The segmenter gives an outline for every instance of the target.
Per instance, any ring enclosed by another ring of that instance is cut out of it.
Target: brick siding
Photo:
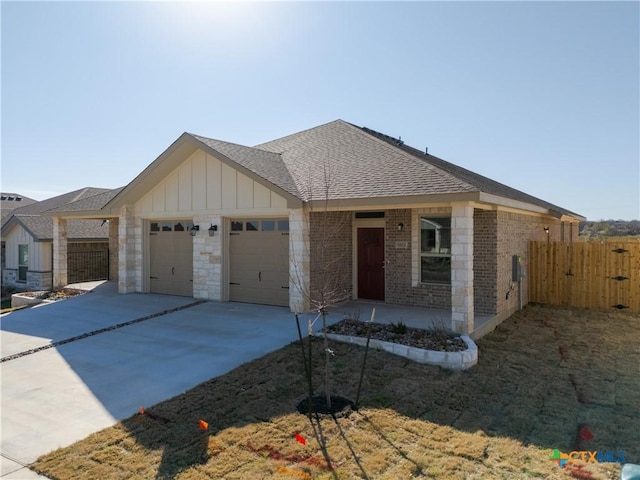
[[[386,303],[397,304],[419,306],[440,309],[451,309],[451,285],[424,284],[412,285],[412,213],[410,209],[398,209],[387,211],[385,216],[386,220],[386,249],[385,253],[386,265],[385,279],[386,283]],[[403,230],[398,230],[398,223],[403,223]]]
[[[352,212],[311,212],[310,217],[310,289],[312,301],[323,297],[330,297],[336,300],[346,300],[352,298],[353,284],[353,273]],[[335,302],[329,299],[329,303]]]
[[[474,209],[474,240],[473,244],[474,258],[473,264],[474,276],[474,309],[477,314],[495,314],[497,310],[497,266],[496,262],[497,248],[497,211]]]

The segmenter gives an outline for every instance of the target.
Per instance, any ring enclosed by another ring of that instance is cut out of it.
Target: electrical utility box
[[[521,280],[522,276],[522,270],[521,257],[517,255],[513,255],[512,258],[512,282],[518,282]]]

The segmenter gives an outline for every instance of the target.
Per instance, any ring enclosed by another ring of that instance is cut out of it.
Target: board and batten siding
[[[29,259],[28,269],[32,271],[51,271],[52,267],[52,253],[51,242],[36,242],[33,238],[21,225],[16,224],[4,239],[6,247],[6,263],[5,268],[18,269],[18,245],[28,245]]]
[[[161,218],[165,215],[189,217],[213,211],[223,214],[239,215],[245,213],[249,215],[259,215],[288,214],[286,199],[239,171],[201,150],[197,150],[152,190],[136,203],[135,209],[136,215],[151,218]]]

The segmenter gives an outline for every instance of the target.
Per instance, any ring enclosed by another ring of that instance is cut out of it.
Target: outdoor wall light
[[[404,227],[404,225],[401,221],[399,224],[398,222],[397,229],[398,231],[402,231]]]
[[[208,230],[209,236],[212,237],[214,236],[218,228],[217,225],[214,225],[212,223]]]
[[[199,230],[199,225],[192,225],[189,229],[189,234],[192,236],[196,236],[196,234]]]
[[[544,230],[547,235],[549,235],[550,231],[548,226],[546,226],[545,225]]]

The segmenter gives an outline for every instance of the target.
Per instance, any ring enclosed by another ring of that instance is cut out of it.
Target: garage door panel
[[[163,230],[150,233],[149,249],[150,275],[150,292],[184,296],[193,296],[193,238],[184,230],[175,231],[171,230]],[[176,220],[172,221],[163,221],[163,225],[175,226],[176,224],[185,225],[189,222],[185,220]]]
[[[283,235],[283,232],[260,230],[261,223],[255,221],[251,223],[259,230],[232,232],[229,245],[230,259],[230,299],[234,301],[287,306],[289,302],[288,279],[288,235]],[[268,228],[273,228],[277,220],[263,220]]]

